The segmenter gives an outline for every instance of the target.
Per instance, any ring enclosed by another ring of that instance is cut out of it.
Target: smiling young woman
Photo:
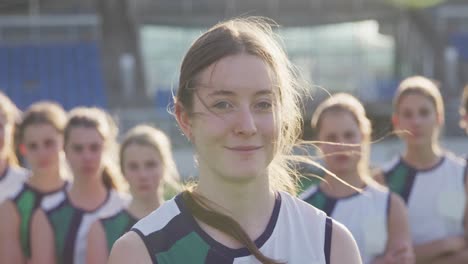
[[[199,169],[199,181],[197,185],[165,203],[153,213],[139,221],[132,230],[117,241],[112,250],[109,263],[126,263],[130,261],[142,263],[297,263],[360,263],[359,253],[351,235],[343,226],[326,217],[324,213],[292,196],[287,191],[294,193],[295,184],[286,160],[301,133],[300,87],[296,86],[290,62],[276,41],[271,27],[266,20],[258,18],[240,18],[227,21],[214,26],[198,38],[189,49],[182,63],[175,107],[175,114],[181,130],[194,145]]]

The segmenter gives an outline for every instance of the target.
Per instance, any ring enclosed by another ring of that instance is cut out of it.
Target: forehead
[[[80,127],[76,127],[71,129],[68,136],[68,140],[70,143],[77,144],[87,144],[100,143],[104,140],[103,139],[99,132],[94,128]]]
[[[24,130],[24,140],[27,140],[31,139],[31,140],[43,137],[48,137],[56,135],[60,134],[59,133],[51,124],[44,123],[40,123],[38,124],[31,124],[26,126]]]
[[[410,92],[412,93],[408,93],[401,96],[399,104],[399,107],[407,108],[411,108],[423,106],[429,106],[429,105],[435,108],[435,105],[433,100],[430,96],[420,92]]]
[[[201,86],[206,86],[210,88],[232,90],[236,90],[244,88],[251,90],[252,88],[257,89],[266,89],[271,90],[273,82],[273,75],[271,70],[267,63],[257,56],[244,53],[225,57],[214,63],[200,73],[199,78],[198,77]]]
[[[320,128],[322,130],[338,130],[346,128],[354,127],[358,128],[358,124],[353,114],[348,111],[344,110],[338,110],[334,111],[330,111],[324,112],[322,117]]]
[[[158,151],[153,147],[136,143],[130,143],[125,149],[123,153],[123,159],[126,160],[139,160],[143,159],[147,160],[152,159],[160,159],[160,156]]]

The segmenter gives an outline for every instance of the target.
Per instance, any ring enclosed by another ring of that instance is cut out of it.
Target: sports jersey
[[[384,254],[388,238],[387,219],[388,221],[388,212],[390,204],[390,191],[369,185],[363,189],[361,193],[356,193],[346,197],[340,198],[335,198],[330,196],[325,193],[317,186],[312,186],[301,195],[300,198],[319,209],[323,210],[326,214],[341,223],[349,229],[356,241],[364,264],[371,263],[379,255]]]
[[[125,209],[124,209],[111,216],[101,219],[100,220],[100,224],[101,223],[105,232],[108,245],[109,253],[116,240],[128,231],[138,220]]]
[[[171,200],[166,202],[154,212],[142,219],[132,228],[142,239],[151,258],[153,263],[164,264],[176,264],[189,263],[194,264],[259,263],[253,255],[246,248],[234,249],[225,246],[215,240],[202,229],[197,223],[179,194]],[[273,213],[265,230],[254,242],[262,253],[266,256],[281,262],[286,262],[291,264],[310,263],[314,264],[329,263],[331,239],[331,219],[326,217],[325,213],[284,192],[279,192],[276,197]]]
[[[119,211],[125,206],[127,201],[116,191],[112,190],[107,193],[105,201],[97,208],[91,211],[85,210],[77,207],[73,205],[68,196],[67,192],[63,192],[60,196],[56,196],[43,200],[41,206],[45,211],[47,218],[53,229],[55,245],[56,263],[73,264],[81,264],[85,263],[87,246],[87,235],[92,224],[100,218],[105,218]]]
[[[465,182],[465,177],[466,161],[453,155],[448,153],[442,157],[438,163],[431,168],[423,170],[419,170],[406,163],[401,157],[397,157],[383,168],[384,178],[387,184],[392,191],[399,194],[404,200],[408,208],[408,214],[411,233],[413,243],[417,245],[444,238],[451,236],[464,236],[463,222],[466,203]]]
[[[24,183],[19,191],[15,194],[11,200],[16,208],[19,215],[20,221],[20,241],[23,255],[29,258],[31,257],[30,240],[30,233],[31,221],[33,214],[37,208],[39,208],[41,203],[43,199],[49,196],[52,196],[58,193],[66,191],[67,181],[60,188],[47,192],[42,192],[33,187],[26,183]]]

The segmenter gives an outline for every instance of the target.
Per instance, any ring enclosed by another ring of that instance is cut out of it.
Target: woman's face
[[[256,56],[245,54],[239,54],[231,56],[224,57],[201,72],[197,79],[199,84],[194,99],[193,114],[189,115],[185,112],[178,114],[178,121],[185,133],[193,143],[196,148],[201,177],[205,175],[211,175],[229,181],[245,181],[265,173],[274,156],[275,144],[277,139],[278,123],[275,119],[275,99],[270,68],[263,60]]]
[[[22,142],[25,151],[24,156],[30,166],[32,171],[41,171],[46,172],[52,170],[56,170],[59,168],[60,158],[60,153],[63,148],[63,136],[52,125],[44,123],[45,124],[33,124],[26,126],[24,130]]]
[[[361,155],[361,147],[363,136],[356,120],[350,112],[343,111],[324,112],[320,122],[320,131],[318,131],[318,140],[324,143],[319,143],[320,149],[324,155],[324,159],[326,166],[326,168],[334,173],[339,177],[356,171]]]
[[[129,143],[123,152],[122,161],[124,176],[128,181],[132,195],[137,198],[144,199],[145,197],[152,198],[156,193],[164,174],[164,165],[161,157],[158,151],[154,147],[133,143]]]
[[[394,126],[396,130],[402,131],[401,136],[408,146],[417,146],[430,144],[436,139],[436,135],[442,124],[442,120],[436,111],[435,105],[427,96],[416,93],[411,93],[401,97],[397,110],[393,117]]]
[[[65,153],[71,169],[75,178],[85,177],[83,178],[100,177],[103,167],[103,162],[104,140],[96,128],[78,127],[74,127],[69,132],[68,141],[65,147]]]

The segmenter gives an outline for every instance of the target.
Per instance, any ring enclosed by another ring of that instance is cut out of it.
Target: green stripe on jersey
[[[114,217],[102,220],[102,224],[105,232],[108,245],[108,249],[110,250],[117,239],[121,236],[128,231],[131,226],[136,223],[134,219],[125,211],[121,211],[119,214]]]
[[[401,164],[399,164],[390,175],[386,178],[387,184],[390,190],[401,195],[403,192],[405,188],[406,183],[408,174],[409,171],[407,167]]]
[[[192,232],[178,241],[167,251],[156,254],[157,264],[184,264],[188,263],[195,264],[200,264],[204,263],[210,247],[197,233]]]
[[[65,241],[69,230],[70,230],[72,221],[75,210],[70,204],[66,203],[52,212],[51,211],[49,218],[52,224],[54,231],[55,246],[57,262],[60,263],[63,259],[63,253],[65,245]]]
[[[324,210],[327,202],[327,197],[320,191],[318,191],[315,193],[309,198],[305,201],[308,203],[319,209]]]
[[[17,199],[17,207],[19,212],[20,218],[20,241],[22,250],[24,255],[29,258],[31,255],[29,239],[30,229],[30,224],[31,218],[34,210],[34,206],[37,198],[37,194],[29,189],[24,190]]]

